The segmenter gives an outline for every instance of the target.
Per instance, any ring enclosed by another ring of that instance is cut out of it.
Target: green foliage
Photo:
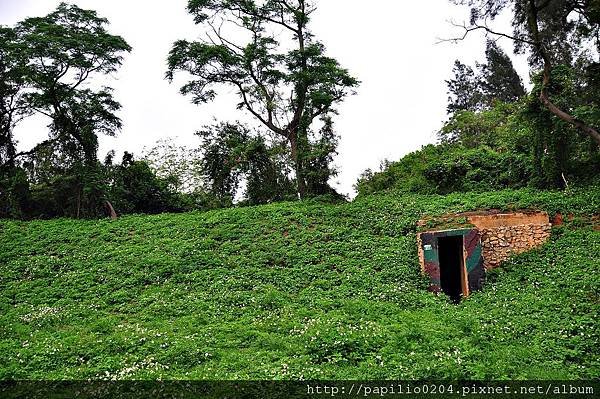
[[[488,41],[486,53],[487,65],[481,65],[480,77],[458,60],[455,64],[455,78],[447,82],[450,94],[448,111],[453,114],[440,133],[442,143],[457,143],[472,149],[486,146],[517,160],[517,166],[524,166],[518,181],[504,179],[509,187],[532,186],[543,188],[568,188],[570,184],[583,185],[598,181],[600,166],[600,150],[596,126],[600,120],[600,99],[598,95],[598,23],[594,2],[577,3],[562,1],[541,2],[516,0],[456,0],[452,2],[471,7],[471,20],[466,32],[483,28],[490,37],[512,37],[516,53],[530,52],[529,60],[534,87],[527,97],[509,58],[492,41]],[[444,178],[449,191],[461,189],[473,182],[465,176],[471,164],[451,162],[429,174],[429,182],[437,184]],[[495,33],[487,24],[509,7],[512,15],[513,34]],[[515,176],[509,165],[503,162],[496,174]],[[368,177],[362,182],[362,186],[368,186]]]
[[[286,200],[293,200],[295,196],[295,188],[293,182],[288,176],[289,170],[289,166],[285,159],[278,157],[283,151],[281,145],[269,146],[260,136],[249,139],[244,152],[244,160],[242,167],[245,173],[246,183],[246,187],[244,195],[244,202],[250,205],[264,204]]]
[[[432,162],[424,172],[426,178],[431,182],[435,183],[436,192],[443,194],[458,191],[487,191],[491,189],[515,188],[526,186],[532,172],[527,157],[509,153],[503,153],[484,147],[473,150],[452,151],[439,160]]]
[[[538,101],[539,86],[535,86],[533,91],[526,98],[510,104],[497,102],[491,108],[479,111],[457,111],[444,125],[439,133],[440,144],[436,146],[431,145],[406,156],[397,162],[389,163],[378,173],[366,172],[355,185],[360,196],[389,189],[417,193],[440,193],[495,190],[505,188],[537,187],[542,188],[565,188],[565,180],[571,185],[583,186],[599,182],[597,172],[600,168],[600,150],[591,138],[579,135],[569,126],[555,119]],[[555,94],[567,91],[574,83],[568,68],[556,68],[553,89]],[[539,75],[534,78],[539,83]]]
[[[531,138],[534,166],[539,172],[536,177],[536,185],[543,187],[565,187],[564,179],[585,183],[598,177],[597,173],[600,168],[600,148],[590,137],[582,135],[573,127],[553,116],[538,100],[542,85],[542,77],[540,73],[533,77],[534,87],[528,99],[522,112],[526,122],[531,126],[532,134]],[[591,101],[592,97],[580,98],[581,89],[579,85],[576,68],[565,65],[558,65],[552,69],[551,80],[548,91],[556,105],[564,109],[571,108],[574,115],[578,115],[588,123],[595,123],[598,111],[597,102]]]
[[[195,209],[211,209],[215,207],[201,192],[185,193],[173,190],[171,180],[157,176],[146,161],[136,161],[131,154],[125,153],[122,164],[113,165],[112,161],[113,153],[108,155],[105,165],[98,162],[91,165],[80,162],[66,162],[61,158],[63,153],[52,148],[45,148],[44,154],[40,151],[25,165],[27,169],[14,168],[12,174],[0,181],[0,216],[21,219],[67,217],[76,218],[91,218],[104,217],[109,214],[107,208],[109,201],[118,214],[176,212]]]
[[[69,217],[78,218],[92,218],[106,214],[104,210],[104,203],[106,199],[107,183],[104,170],[101,165],[85,165],[79,162],[60,169],[59,174],[55,171],[48,173],[48,176],[32,180],[30,171],[27,179],[29,186],[28,195],[30,199],[27,210],[19,216],[24,219],[39,218]]]
[[[507,150],[516,150],[521,151],[530,139],[530,133],[527,124],[520,115],[524,101],[516,103],[510,103],[496,102],[493,107],[479,112],[464,110],[455,112],[439,131],[440,142],[445,143],[458,143],[467,148],[476,148],[480,146],[487,146]]]
[[[263,136],[255,133],[245,126],[239,123],[223,123],[207,127],[197,133],[202,139],[200,151],[200,169],[206,183],[206,191],[214,197],[222,207],[232,205],[241,184],[245,183],[246,187],[243,196],[245,203],[251,205],[268,203],[288,199],[293,199],[294,189],[293,184],[288,177],[290,171],[285,159],[280,158],[282,148],[280,143],[275,142],[271,145],[267,144]]]
[[[578,132],[587,135],[600,145],[600,136],[596,123],[585,118],[576,119],[577,108],[583,106],[587,111],[598,107],[597,80],[592,77],[597,68],[600,45],[600,27],[597,16],[597,1],[574,2],[568,1],[545,1],[540,3],[522,0],[451,0],[455,3],[471,7],[471,19],[469,27],[464,28],[468,31],[482,29],[488,34],[495,37],[507,37],[513,40],[516,54],[529,54],[530,75],[536,75],[542,70],[543,78],[542,83],[538,82],[539,100],[543,107],[552,113],[553,122],[562,121],[572,128],[570,133]],[[513,33],[509,35],[505,33],[497,33],[488,27],[488,23],[502,13],[507,8],[512,16]],[[555,81],[557,71],[566,68],[571,69],[574,75],[570,80],[572,87],[564,86],[556,93],[552,93],[554,86],[564,84],[561,80]],[[562,129],[561,134],[569,133],[567,129]],[[567,95],[571,91],[575,96]]]
[[[477,64],[478,69],[476,73],[471,67],[456,60],[453,67],[454,78],[446,82],[449,94],[447,111],[450,115],[463,111],[475,112],[491,108],[498,102],[509,103],[517,101],[526,94],[523,84],[510,59],[494,41],[488,40],[485,53],[487,62],[483,64]]]
[[[428,281],[420,275],[415,239],[416,221],[423,216],[488,208],[537,208],[551,212],[573,213],[582,222],[600,211],[600,191],[597,187],[569,193],[526,190],[476,194],[424,195],[375,195],[342,205],[301,202],[193,213],[124,217],[114,221],[77,221],[64,219],[27,222],[0,221],[0,379],[358,379],[593,379],[599,374],[598,351],[600,345],[597,261],[592,254],[600,252],[600,233],[584,222],[554,229],[551,241],[538,250],[514,258],[489,276],[484,289],[455,306],[427,291]]]
[[[533,173],[530,158],[524,155],[499,151],[486,146],[477,147],[473,149],[454,144],[445,144],[437,146],[429,145],[406,156],[397,162],[387,164],[383,170],[377,173],[365,173],[355,185],[360,197],[373,193],[390,190],[411,193],[428,194],[432,193],[445,194],[453,192],[484,191],[512,188],[526,187],[530,181]]]
[[[111,168],[111,186],[109,192],[109,196],[117,212],[125,214],[138,213],[153,214],[165,212],[174,212],[183,210],[185,208],[179,197],[181,195],[170,189],[167,181],[156,176],[146,161],[135,161],[132,155],[126,152],[123,157],[122,163]]]
[[[69,155],[77,159],[81,156],[89,166],[96,161],[97,137],[99,133],[114,135],[121,125],[120,120],[114,113],[121,107],[112,97],[111,88],[104,88],[94,92],[90,88],[82,89],[82,85],[95,75],[114,73],[122,63],[122,53],[130,51],[130,47],[121,37],[109,34],[106,30],[107,20],[98,16],[95,11],[85,10],[73,5],[61,3],[56,10],[44,17],[28,18],[16,25],[15,30],[19,47],[27,61],[27,66],[24,72],[27,83],[33,90],[27,94],[29,106],[36,111],[51,118],[51,139],[73,149]]]
[[[29,211],[31,206],[31,196],[29,183],[26,172],[20,168],[11,168],[0,174],[0,217],[20,218],[24,218]]]

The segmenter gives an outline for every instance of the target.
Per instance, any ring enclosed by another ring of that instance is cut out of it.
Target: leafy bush
[[[466,148],[456,144],[444,144],[436,146],[429,145],[416,152],[412,153],[395,163],[390,163],[379,173],[364,175],[358,182],[356,187],[360,197],[376,192],[393,190],[408,193],[431,194],[444,194],[455,192],[477,191],[481,192],[499,189],[525,187],[531,184],[533,172],[530,159],[526,156],[521,154],[508,152],[501,152],[488,147],[481,147],[473,149]]]

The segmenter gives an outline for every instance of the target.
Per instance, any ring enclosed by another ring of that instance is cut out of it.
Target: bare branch
[[[475,25],[457,24],[451,21],[450,22],[451,26],[462,28],[464,31],[463,35],[459,37],[447,39],[438,39],[437,44],[445,42],[449,42],[456,43],[465,40],[470,33],[475,31],[482,30],[489,34],[510,39],[511,40],[528,44],[534,46],[535,42],[526,39],[520,38],[500,32],[495,31],[486,25]]]
[[[230,80],[231,83],[237,86],[239,90],[243,100],[244,104],[250,113],[253,115],[262,123],[267,127],[276,133],[285,136],[284,130],[274,125],[271,120],[265,118],[253,108],[248,98],[247,93],[242,84],[236,81]]]
[[[242,47],[228,40],[222,36],[221,31],[223,21],[217,30],[211,21],[207,21],[207,23],[213,32],[220,42],[221,45],[225,47],[230,51],[239,55],[240,55],[245,51]],[[216,45],[216,44],[209,35],[209,40]]]

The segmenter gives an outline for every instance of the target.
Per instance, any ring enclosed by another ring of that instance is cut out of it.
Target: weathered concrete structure
[[[483,283],[485,271],[496,267],[511,256],[537,247],[543,244],[550,235],[551,226],[547,212],[523,211],[508,213],[496,211],[485,211],[450,215],[437,219],[426,219],[418,223],[421,231],[417,236],[419,255],[422,271],[431,277],[431,290],[436,292],[443,291],[455,300],[463,296],[468,296],[470,292],[479,289]]]

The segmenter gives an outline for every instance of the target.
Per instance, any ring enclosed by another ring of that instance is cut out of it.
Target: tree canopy
[[[107,20],[98,16],[95,11],[85,10],[73,5],[61,3],[57,10],[44,17],[29,18],[17,24],[15,30],[19,47],[27,61],[25,76],[31,91],[28,95],[29,104],[33,110],[52,118],[52,140],[61,144],[71,141],[83,155],[86,162],[90,164],[96,161],[97,137],[99,133],[113,135],[121,128],[121,120],[113,113],[121,107],[112,97],[111,89],[105,88],[95,91],[88,88],[82,89],[84,83],[95,75],[104,75],[115,71],[122,63],[122,53],[132,50],[122,37],[109,34],[106,30]]]
[[[510,58],[494,41],[488,40],[485,53],[486,57],[486,62],[482,64],[477,64],[477,71],[456,59],[453,70],[454,78],[446,82],[449,94],[447,112],[452,114],[458,111],[477,111],[491,108],[496,101],[507,102],[515,102],[526,94],[521,78],[516,71]]]

